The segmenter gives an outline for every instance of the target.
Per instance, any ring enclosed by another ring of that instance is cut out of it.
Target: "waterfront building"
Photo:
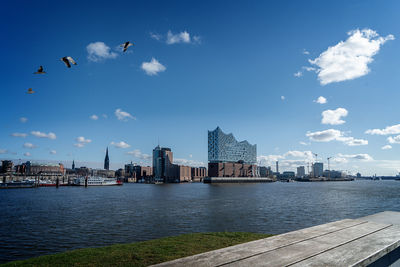
[[[153,176],[153,168],[149,166],[141,166],[136,164],[130,163],[131,164],[126,164],[125,167],[125,181],[128,182],[139,182],[141,181],[146,182],[150,182]]]
[[[212,131],[208,131],[208,175],[211,177],[253,177],[257,176],[256,157],[257,152],[256,145],[252,145],[245,140],[240,142],[236,140],[232,133],[226,134],[218,127]]]
[[[112,170],[104,169],[91,169],[91,171],[89,171],[90,175],[95,176],[97,176],[107,178],[114,178],[116,176],[116,172]]]
[[[11,173],[13,169],[13,162],[10,160],[3,160],[2,163],[1,170],[0,168],[0,173]]]
[[[209,163],[217,163],[228,162],[235,163],[241,161],[245,164],[255,164],[257,152],[256,145],[252,145],[246,140],[239,142],[236,140],[232,133],[226,134],[218,127],[212,131],[208,131],[208,159]]]
[[[224,162],[222,163],[209,163],[208,176],[211,177],[254,177],[256,172],[256,165],[240,163],[240,162],[236,163],[228,162]]]
[[[173,164],[173,154],[170,148],[162,148],[158,145],[154,150],[153,148],[153,172],[155,180],[158,181],[168,182],[167,180],[172,176],[174,175]]]
[[[299,178],[304,178],[305,176],[305,166],[301,166],[297,167],[297,172],[296,177]]]
[[[105,170],[109,170],[109,159],[108,150],[108,146],[106,149],[106,153],[104,163],[104,168]]]
[[[321,177],[323,174],[323,163],[321,162],[315,162],[312,167],[313,177]]]
[[[284,171],[281,176],[281,178],[288,179],[296,178],[295,177],[295,172],[291,171]]]
[[[273,171],[272,173],[271,167],[260,166],[256,167],[258,168],[258,173],[260,177],[268,177],[272,176]]]
[[[342,171],[328,170],[326,170],[324,171],[322,176],[328,178],[332,179],[341,178],[345,178],[347,175]]]
[[[197,182],[201,182],[206,176],[207,178],[207,171],[206,167],[192,167],[191,170],[191,177],[192,181]]]

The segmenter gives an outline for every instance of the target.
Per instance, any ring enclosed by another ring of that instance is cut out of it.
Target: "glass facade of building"
[[[212,131],[208,131],[208,159],[210,163],[227,162],[237,162],[242,161],[246,164],[256,164],[256,157],[257,153],[256,149],[256,145],[252,145],[245,141],[238,142],[232,134],[226,134],[218,127]]]

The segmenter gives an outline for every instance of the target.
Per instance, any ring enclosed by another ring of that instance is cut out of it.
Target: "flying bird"
[[[64,62],[67,67],[69,68],[71,67],[71,63],[75,65],[77,65],[77,64],[72,57],[67,56],[60,59],[60,60]]]
[[[129,47],[134,45],[134,44],[128,41],[126,42],[125,43],[120,45],[122,48],[123,46],[123,52],[126,52]]]
[[[32,94],[36,92],[35,91],[34,92],[32,88],[29,88],[27,92],[28,94]]]
[[[46,73],[43,68],[43,66],[40,66],[38,70],[36,70],[38,71],[33,74],[45,74]]]

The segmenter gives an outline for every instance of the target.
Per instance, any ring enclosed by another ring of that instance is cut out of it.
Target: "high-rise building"
[[[108,148],[107,146],[106,153],[104,163],[104,168],[105,170],[109,170],[109,159],[108,152]]]
[[[72,166],[72,170],[75,170],[75,164],[73,159]]]
[[[157,147],[153,149],[153,172],[155,180],[164,181],[162,182],[167,182],[167,178],[171,176],[173,172],[173,154],[170,148],[162,148],[158,145]]]
[[[305,168],[304,166],[300,166],[298,167],[297,168],[297,175],[295,175],[299,178],[301,178],[305,177]]]
[[[246,140],[238,142],[232,134],[226,134],[218,127],[212,131],[208,131],[208,157],[209,163],[217,163],[230,162],[234,163],[241,162],[245,164],[255,164],[257,152],[256,151],[256,145],[251,145]]]
[[[280,174],[279,173],[279,163],[280,162],[276,161],[276,173]]]
[[[313,165],[313,177],[322,177],[323,173],[323,163],[321,162],[315,162]]]

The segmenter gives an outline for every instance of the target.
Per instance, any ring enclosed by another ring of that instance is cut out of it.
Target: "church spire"
[[[75,164],[73,159],[72,166],[72,170],[75,170]]]
[[[109,170],[109,161],[108,150],[108,146],[106,149],[106,153],[104,163],[104,168],[105,170]]]

